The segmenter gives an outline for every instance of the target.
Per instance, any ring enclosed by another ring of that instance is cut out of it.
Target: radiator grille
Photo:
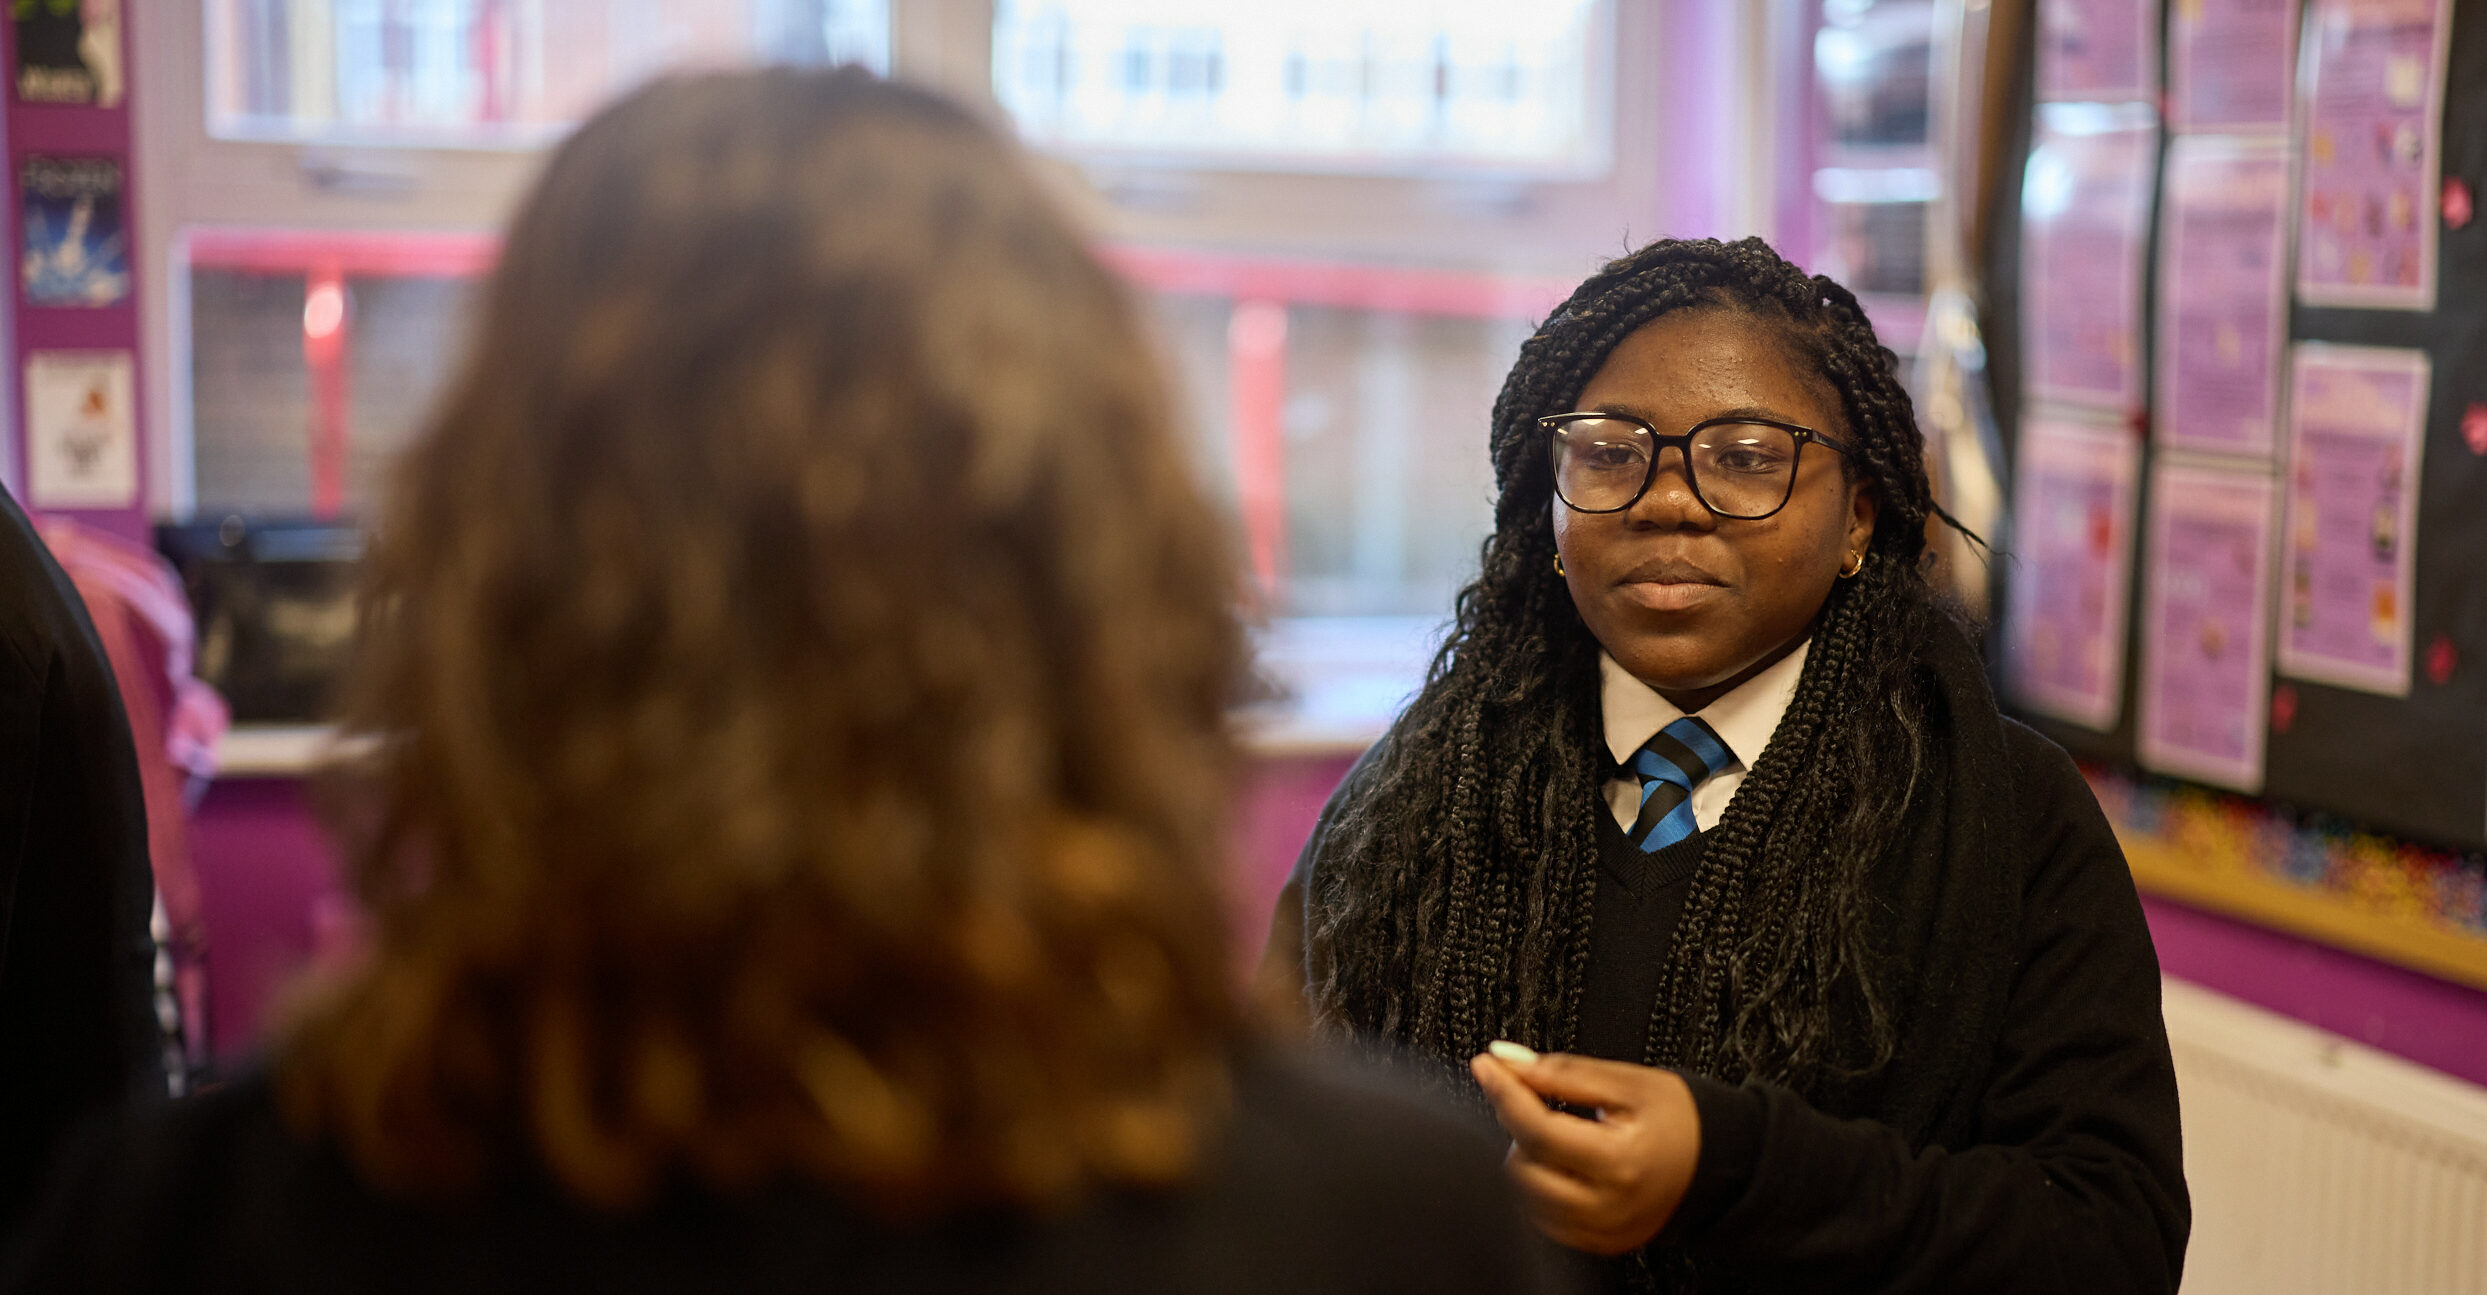
[[[2167,981],[2165,1002],[2182,1101],[2186,1167],[2196,1215],[2183,1286],[2184,1295],[2487,1295],[2487,1091],[2183,982]]]

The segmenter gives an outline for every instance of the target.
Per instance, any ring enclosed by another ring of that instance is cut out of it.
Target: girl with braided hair
[[[2149,935],[2118,846],[2079,773],[2059,749],[1997,712],[1977,652],[1924,576],[1929,523],[1954,524],[1934,500],[1910,401],[1853,294],[1749,240],[1656,242],[1594,274],[1525,345],[1492,413],[1497,524],[1422,691],[1331,798],[1280,902],[1262,972],[1264,990],[1300,994],[1317,1031],[1377,1045],[1486,1102],[1514,1140],[1508,1166],[1550,1238],[1595,1255],[1616,1289],[2172,1291],[2188,1226],[2174,1086]]]

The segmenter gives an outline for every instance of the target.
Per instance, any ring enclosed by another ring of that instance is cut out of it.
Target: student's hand
[[[1675,1072],[1568,1054],[1533,1055],[1512,1045],[1473,1057],[1470,1067],[1514,1142],[1506,1163],[1539,1229],[1560,1245],[1606,1255],[1624,1254],[1648,1242],[1674,1214],[1690,1185],[1701,1145],[1699,1120],[1689,1087]],[[1549,1099],[1597,1110],[1594,1121],[1548,1108]]]

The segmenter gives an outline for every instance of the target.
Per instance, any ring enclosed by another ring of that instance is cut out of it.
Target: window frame
[[[1577,281],[1603,259],[1658,234],[1769,234],[1782,243],[1780,175],[1760,147],[1784,114],[1774,96],[1772,26],[1796,0],[1726,8],[1700,0],[1608,0],[1615,40],[1611,165],[1598,177],[1342,175],[1050,156],[1050,166],[1085,176],[1068,199],[1104,240],[1129,248],[1230,248],[1258,257],[1400,267],[1457,274]],[[147,504],[157,516],[188,517],[197,504],[186,261],[189,231],[486,233],[501,226],[542,163],[542,150],[388,147],[218,139],[207,130],[205,2],[154,7],[134,29],[136,228],[151,266],[141,276],[142,366],[158,379],[143,385],[150,489]],[[890,0],[892,72],[944,90],[999,119],[990,73],[993,0]]]

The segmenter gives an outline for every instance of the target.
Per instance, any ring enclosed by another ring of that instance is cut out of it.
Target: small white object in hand
[[[1486,1051],[1497,1059],[1514,1066],[1524,1066],[1532,1064],[1538,1060],[1538,1053],[1523,1045],[1514,1042],[1498,1040],[1488,1044]]]

